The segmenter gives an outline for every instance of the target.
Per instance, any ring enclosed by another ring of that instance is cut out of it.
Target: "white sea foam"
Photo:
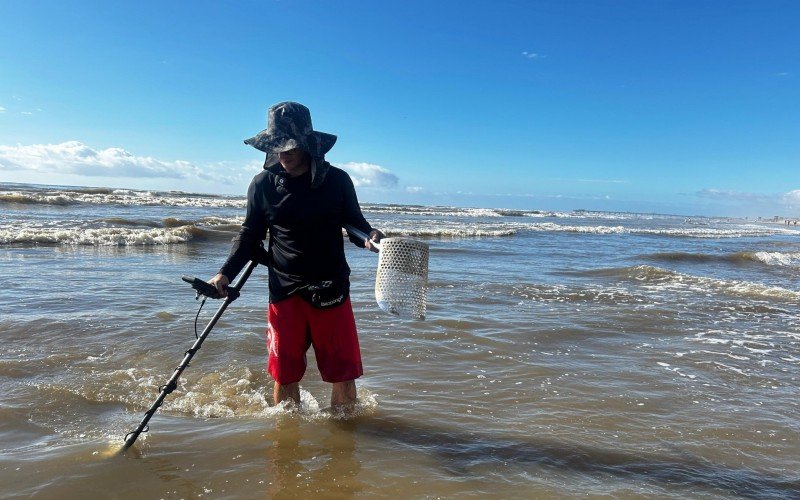
[[[361,208],[368,214],[381,214],[385,213],[434,217],[467,217],[474,218],[485,217],[492,218],[505,217],[594,219],[603,220],[642,220],[673,219],[675,216],[652,214],[644,214],[617,212],[598,212],[581,210],[571,211],[560,211],[498,208],[476,208],[464,207],[407,205],[363,203]]]
[[[236,217],[224,217],[211,216],[207,217],[203,217],[198,223],[207,226],[221,226],[236,225],[238,226],[242,224],[244,220],[244,216]]]
[[[379,219],[373,221],[373,225],[381,228],[387,236],[404,236],[433,238],[508,237],[527,230],[605,235],[622,234],[646,234],[706,238],[728,238],[754,236],[759,235],[736,229],[666,230],[631,229],[623,226],[563,225],[552,223],[514,223],[474,224],[457,221],[439,221],[433,220],[383,221]],[[88,229],[59,231],[53,228],[45,230],[0,230],[0,243],[25,242],[110,245],[143,244],[164,244],[185,242],[197,235],[188,230],[168,232],[160,228],[148,230],[126,228],[122,229],[108,228],[99,233]],[[170,229],[180,229],[172,226],[194,226],[211,228],[218,227],[225,230],[237,230],[243,221],[243,217],[224,217],[210,216],[194,221],[165,222]],[[746,258],[769,265],[782,266],[800,266],[800,252],[756,252],[747,254]]]
[[[538,302],[578,303],[595,304],[609,304],[620,305],[639,304],[643,302],[643,298],[619,286],[592,286],[576,287],[559,284],[526,284],[498,285],[494,284],[486,287],[487,292],[499,295],[508,295]]]
[[[646,265],[641,265],[616,271],[624,277],[638,281],[643,289],[652,289],[659,292],[672,290],[677,291],[691,291],[706,295],[713,292],[756,299],[772,299],[796,301],[800,301],[800,292],[777,286],[771,286],[760,283],[737,280],[729,280],[685,274],[679,272]]]
[[[265,417],[291,413],[312,420],[345,417],[345,415],[323,409],[315,397],[301,386],[300,393],[301,400],[299,407],[288,401],[271,407],[268,396],[269,392],[264,375],[255,373],[248,366],[235,362],[225,368],[200,375],[189,375],[179,379],[178,388],[165,401],[161,412],[208,418]],[[61,389],[78,394],[87,399],[97,401],[120,401],[127,404],[139,406],[152,400],[152,395],[163,381],[161,374],[138,368],[136,369],[114,370],[105,374],[96,374],[79,387],[66,387]],[[373,412],[378,406],[376,395],[361,387],[356,405],[346,416],[362,415]]]
[[[701,238],[733,238],[767,236],[778,234],[796,234],[795,231],[778,228],[767,228],[759,226],[746,226],[726,228],[718,227],[678,227],[658,229],[630,227],[619,225],[612,226],[606,225],[568,225],[549,222],[533,224],[527,227],[535,231],[544,231],[577,233],[607,235],[612,234],[625,234]]]
[[[194,226],[183,226],[174,228],[137,228],[125,227],[84,229],[78,228],[63,229],[49,228],[0,230],[0,244],[6,245],[13,244],[85,245],[100,246],[146,246],[185,243],[198,235],[198,229]]]
[[[800,266],[800,252],[790,252],[786,253],[778,252],[757,252],[752,254],[754,259],[767,265],[782,266]]]
[[[388,213],[434,217],[440,216],[447,217],[490,217],[494,218],[499,217],[562,217],[568,215],[563,212],[509,209],[501,208],[480,208],[441,206],[405,205],[391,204],[362,203],[362,210],[367,213],[374,214]]]
[[[444,238],[458,238],[481,237],[498,237],[511,236],[517,233],[517,229],[511,228],[487,228],[463,226],[457,226],[455,227],[428,227],[406,228],[389,228],[383,232],[388,236],[402,236]]]
[[[521,218],[514,221],[505,221],[476,223],[462,220],[410,220],[406,222],[391,221],[392,226],[387,229],[394,235],[404,235],[426,237],[478,237],[482,236],[493,237],[514,235],[524,231],[608,235],[623,235],[627,234],[695,238],[732,238],[766,236],[784,233],[781,229],[742,227],[719,228],[709,227],[695,228],[691,227],[685,228],[681,227],[657,229],[625,226],[621,225],[594,225],[562,224],[554,222],[527,222]],[[380,219],[376,218],[372,220],[376,227],[388,227]]]
[[[160,220],[115,218],[105,218],[92,221],[63,219],[55,221],[47,220],[38,220],[23,225],[19,223],[10,223],[0,224],[0,245],[23,245],[27,244],[113,246],[142,246],[180,244],[200,238],[230,238],[231,233],[238,231],[244,217],[229,217],[209,216],[194,220],[184,220],[172,217]]]
[[[118,190],[42,190],[32,191],[16,190],[0,191],[0,203],[38,204],[51,205],[69,205],[81,203],[107,205],[148,206],[199,207],[221,207],[242,208],[246,207],[246,199],[242,197],[220,197],[194,194],[116,189]]]
[[[713,227],[691,228],[640,229],[634,229],[629,231],[634,234],[639,234],[701,238],[728,238],[751,237],[767,236],[779,234],[797,234],[796,232],[779,228],[768,228],[760,226],[748,225],[750,226],[740,226],[729,228]]]
[[[215,418],[241,416],[264,416],[276,412],[277,408],[272,410],[266,398],[266,390],[258,384],[249,368],[235,365],[229,367],[222,371],[217,371],[203,375],[198,380],[185,384],[186,389],[165,404],[164,410],[201,417],[210,417]]]
[[[166,219],[160,223],[152,221],[106,220],[93,222],[79,221],[60,221],[56,224],[41,223],[39,227],[21,227],[17,224],[7,224],[0,227],[0,245],[76,245],[99,246],[147,246],[180,244],[204,238],[230,238],[240,227],[244,217],[205,217],[197,221],[172,219]],[[517,228],[497,226],[476,227],[460,224],[425,225],[397,224],[390,226],[374,224],[382,229],[387,236],[406,236],[432,238],[502,237],[517,234]]]
[[[620,226],[585,226],[563,225],[552,223],[541,223],[529,226],[532,230],[541,231],[566,232],[577,233],[600,234],[619,234],[631,232],[630,230]]]

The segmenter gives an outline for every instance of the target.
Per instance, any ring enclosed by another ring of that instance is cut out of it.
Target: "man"
[[[346,172],[329,164],[323,157],[336,142],[336,135],[313,131],[309,109],[297,102],[282,102],[268,109],[268,128],[244,142],[266,153],[265,169],[255,176],[249,187],[246,217],[226,262],[211,282],[223,296],[226,286],[257,253],[268,233],[269,294],[267,339],[268,353],[268,370],[275,382],[274,399],[276,404],[287,399],[300,403],[299,385],[306,368],[306,351],[313,344],[319,370],[324,381],[332,383],[331,405],[336,408],[353,404],[356,400],[356,380],[363,372],[354,317],[349,297],[349,267],[345,259],[342,237],[342,225],[351,225],[370,236],[363,241],[351,236],[350,240],[358,246],[372,249],[371,241],[378,242],[383,236],[381,232],[372,228],[362,215],[352,181]]]

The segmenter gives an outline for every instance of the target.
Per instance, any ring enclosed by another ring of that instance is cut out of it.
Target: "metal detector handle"
[[[369,240],[369,236],[363,232],[354,227],[350,225],[344,225],[344,229],[350,234],[362,240]],[[377,253],[381,250],[381,244],[377,242],[370,241],[373,247],[373,251]]]
[[[198,295],[202,295],[213,299],[217,299],[221,298],[217,290],[213,285],[198,278],[184,275],[182,278],[183,281],[190,284],[196,291]]]

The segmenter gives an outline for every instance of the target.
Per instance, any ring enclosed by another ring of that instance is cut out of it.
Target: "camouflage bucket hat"
[[[268,113],[268,124],[267,128],[251,138],[245,140],[244,142],[263,152],[267,153],[265,167],[278,163],[278,153],[287,151],[298,147],[306,151],[314,158],[322,158],[333,146],[337,139],[336,135],[313,131],[309,108],[297,102],[281,102],[270,107]]]

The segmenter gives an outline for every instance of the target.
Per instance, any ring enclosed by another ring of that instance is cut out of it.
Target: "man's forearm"
[[[219,272],[227,277],[231,282],[235,278],[244,267],[248,261],[253,260],[257,255],[260,248],[260,242],[244,236],[241,234],[234,239],[230,254],[221,268]]]

